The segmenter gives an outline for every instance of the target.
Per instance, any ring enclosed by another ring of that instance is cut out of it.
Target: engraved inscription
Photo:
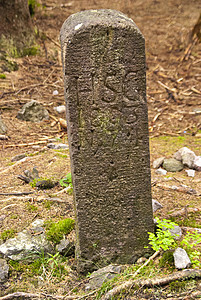
[[[76,222],[76,259],[80,271],[90,271],[90,267],[95,265],[104,266],[106,262],[127,264],[133,263],[135,259],[145,254],[145,248],[148,244],[148,231],[152,231],[151,185],[150,180],[148,133],[148,126],[146,100],[146,85],[144,39],[134,22],[122,17],[120,13],[110,10],[100,10],[96,11],[85,11],[78,13],[67,19],[61,33],[61,39],[66,103],[68,136],[71,164]],[[74,29],[78,24],[83,24],[79,30]]]

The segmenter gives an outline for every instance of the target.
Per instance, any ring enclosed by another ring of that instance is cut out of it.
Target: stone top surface
[[[130,28],[134,29],[143,37],[140,31],[134,21],[122,13],[118,11],[109,9],[101,9],[97,10],[87,10],[83,11],[73,14],[67,18],[63,25],[61,29],[61,33],[60,40],[61,38],[61,43],[63,43],[77,32],[81,32],[87,28],[98,26],[119,27],[120,28]]]

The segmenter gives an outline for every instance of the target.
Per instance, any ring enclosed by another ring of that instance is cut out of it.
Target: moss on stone
[[[57,244],[62,240],[63,236],[69,234],[72,230],[74,227],[75,220],[68,218],[58,221],[57,223],[51,222],[52,221],[46,223],[47,233],[46,232],[47,238],[47,239]]]

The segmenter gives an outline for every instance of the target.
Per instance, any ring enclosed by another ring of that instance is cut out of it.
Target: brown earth
[[[64,104],[62,69],[60,56],[59,31],[65,19],[71,14],[84,9],[110,8],[120,10],[133,19],[145,37],[146,41],[147,73],[147,97],[149,113],[149,123],[151,162],[161,156],[171,157],[175,151],[184,146],[190,147],[197,155],[201,155],[201,50],[199,42],[190,38],[193,27],[198,19],[201,8],[201,4],[196,0],[175,0],[159,1],[155,0],[117,1],[113,0],[111,4],[104,0],[75,1],[48,0],[43,3],[45,8],[39,7],[33,19],[38,33],[38,43],[40,47],[40,53],[36,56],[32,56],[16,59],[20,70],[10,73],[6,73],[6,79],[0,79],[0,110],[1,116],[8,129],[7,135],[9,139],[5,141],[0,140],[0,193],[25,192],[34,192],[27,196],[0,195],[0,233],[10,228],[18,232],[28,227],[34,219],[39,218],[57,220],[62,217],[73,217],[72,196],[64,192],[54,196],[54,201],[50,196],[56,193],[62,189],[59,185],[50,190],[39,191],[22,182],[17,176],[27,169],[31,170],[36,165],[41,177],[46,177],[58,180],[64,177],[70,170],[69,154],[68,150],[47,150],[46,145],[49,138],[56,138],[62,142],[67,142],[66,131],[60,128],[58,118],[65,118],[64,114],[60,115],[54,111],[53,107]],[[176,218],[184,227],[201,227],[200,204],[201,184],[201,172],[197,172],[194,178],[188,177],[185,170],[178,173],[169,173],[165,177],[156,175],[152,168],[152,190],[153,198],[159,201],[164,207],[156,215],[162,217],[169,218],[172,213],[186,207],[187,211]],[[34,280],[30,281],[19,274],[3,285],[1,295],[14,291],[30,291],[66,295],[75,287],[75,291],[81,291],[82,284],[76,276],[76,272],[72,270],[66,278],[59,282],[46,280],[43,285],[38,286]],[[47,108],[51,116],[49,120],[39,123],[33,123],[21,121],[16,118],[18,110],[31,99],[37,100]],[[167,293],[154,290],[146,294],[138,294],[136,299],[167,299]],[[184,184],[196,190],[198,194],[190,194],[183,191],[175,191],[170,188],[174,185],[178,185]],[[22,153],[27,153],[27,160],[22,163],[14,165],[11,161],[12,157]],[[196,289],[196,285],[188,294],[181,299],[191,299],[191,293]],[[52,95],[54,90],[60,93],[56,96]],[[180,296],[175,295],[170,299],[176,299]],[[75,262],[71,258],[70,265]],[[58,199],[65,201],[60,203]]]

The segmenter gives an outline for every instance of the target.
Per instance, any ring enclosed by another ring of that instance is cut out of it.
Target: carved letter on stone
[[[133,21],[121,13],[113,10],[90,10],[71,15],[64,23],[61,30],[61,41],[67,115],[67,123],[71,162],[71,167],[74,191],[74,201],[76,220],[76,257],[79,269],[85,271],[92,269],[96,265],[105,265],[111,262],[122,263],[132,263],[147,251],[144,247],[148,245],[148,231],[153,231],[150,173],[148,125],[146,95],[145,52],[143,36]]]

